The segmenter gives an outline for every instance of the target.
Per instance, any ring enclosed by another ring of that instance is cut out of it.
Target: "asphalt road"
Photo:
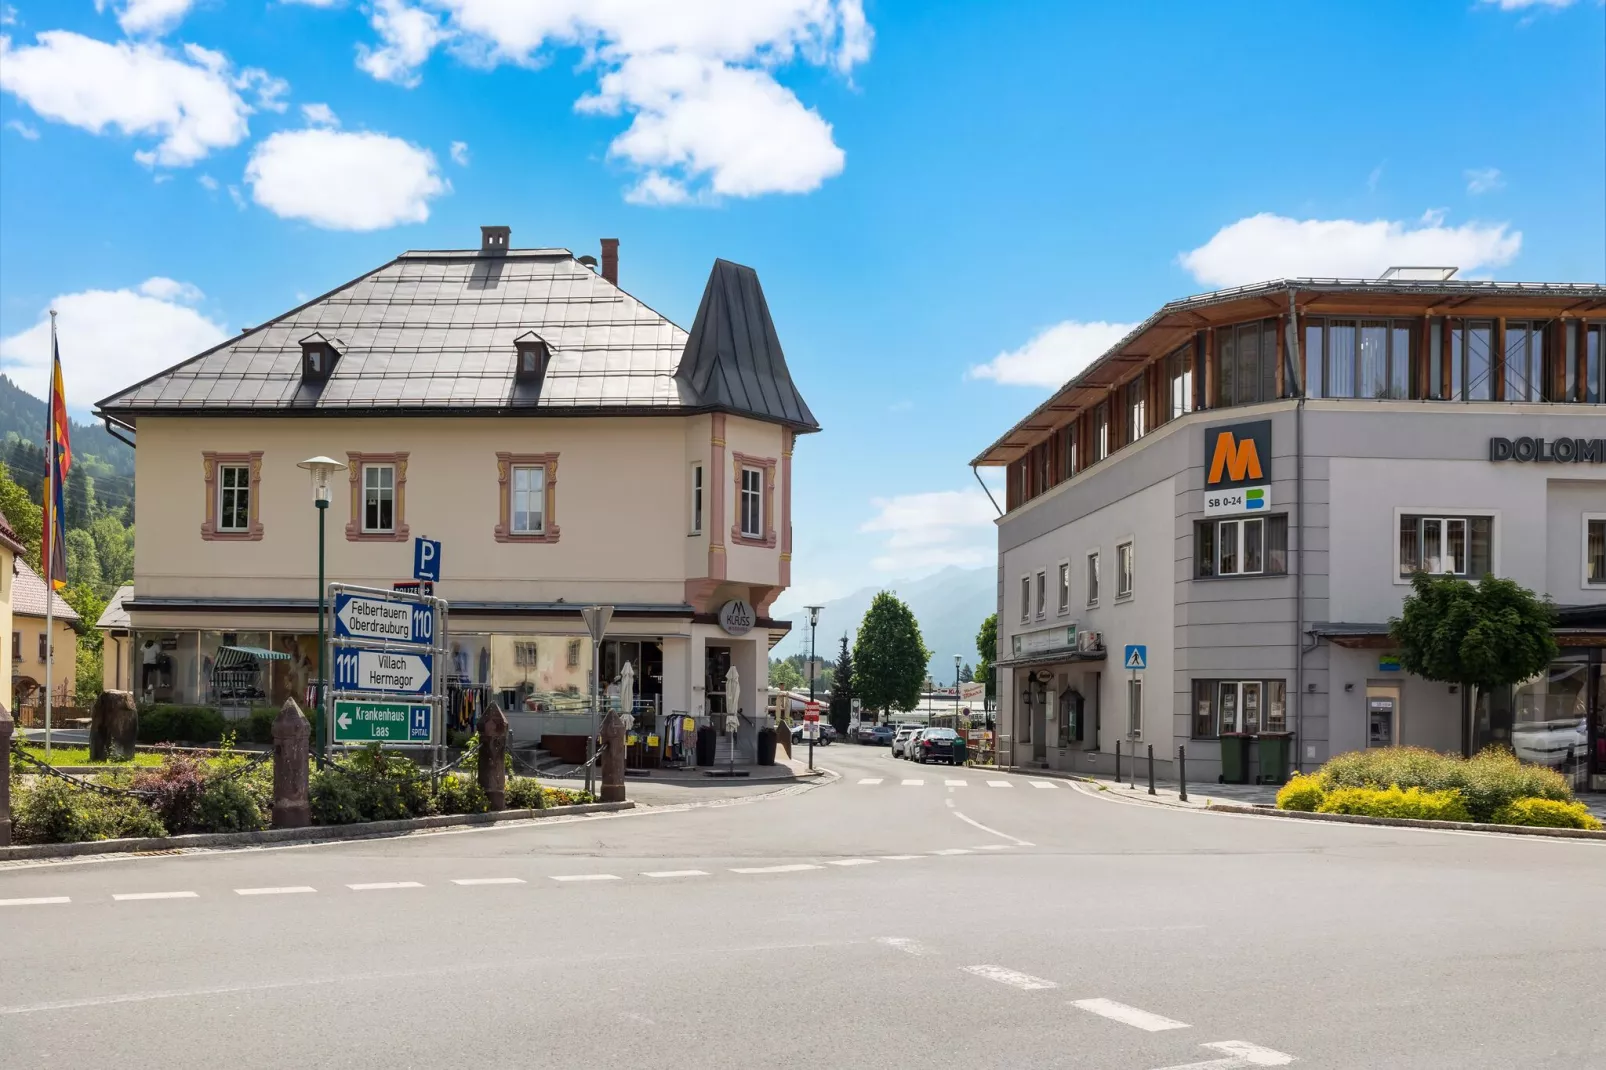
[[[816,755],[840,780],[715,798],[685,791],[686,808],[358,843],[0,868],[0,1067],[641,1067],[1226,1068],[1283,1065],[1344,1068],[1578,1068],[1606,1066],[1606,1025],[1599,994],[1606,954],[1606,850],[1598,843],[1303,823],[1152,808],[1052,781],[894,762],[885,749],[838,745]]]

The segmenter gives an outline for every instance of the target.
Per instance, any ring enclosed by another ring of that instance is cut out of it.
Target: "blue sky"
[[[594,254],[599,236],[621,237],[621,283],[680,323],[688,325],[714,257],[758,268],[794,374],[826,430],[798,446],[795,598],[828,598],[859,586],[992,559],[990,511],[965,462],[1130,325],[1175,296],[1286,274],[1374,275],[1394,263],[1458,264],[1469,277],[1606,281],[1606,11],[1597,0],[1307,4],[894,3],[846,0],[180,0],[0,0],[0,363],[28,388],[42,389],[43,308],[61,307],[69,395],[77,407],[386,261],[401,249],[472,246],[480,223],[510,223],[516,245],[558,245]]]

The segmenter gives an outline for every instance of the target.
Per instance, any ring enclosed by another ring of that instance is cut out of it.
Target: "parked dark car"
[[[912,741],[914,760],[919,763],[936,762],[962,766],[965,760],[965,741],[955,730],[948,728],[928,728]]]

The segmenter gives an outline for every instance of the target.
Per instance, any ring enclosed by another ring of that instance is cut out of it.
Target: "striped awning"
[[[214,669],[227,669],[241,667],[257,660],[289,660],[288,654],[257,647],[239,646],[224,646],[219,649],[218,656],[214,664]]]

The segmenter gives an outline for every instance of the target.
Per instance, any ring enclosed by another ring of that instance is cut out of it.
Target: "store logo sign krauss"
[[[1521,463],[1606,463],[1606,439],[1560,438],[1552,440],[1525,436],[1516,438],[1491,437],[1489,441],[1489,458],[1491,462],[1514,461]]]
[[[1269,476],[1271,453],[1272,424],[1270,419],[1250,422],[1212,427],[1205,430],[1206,490],[1211,491],[1266,483]]]
[[[718,614],[719,625],[727,634],[737,637],[747,634],[756,625],[756,614],[752,605],[740,599],[726,602],[721,607]]]

